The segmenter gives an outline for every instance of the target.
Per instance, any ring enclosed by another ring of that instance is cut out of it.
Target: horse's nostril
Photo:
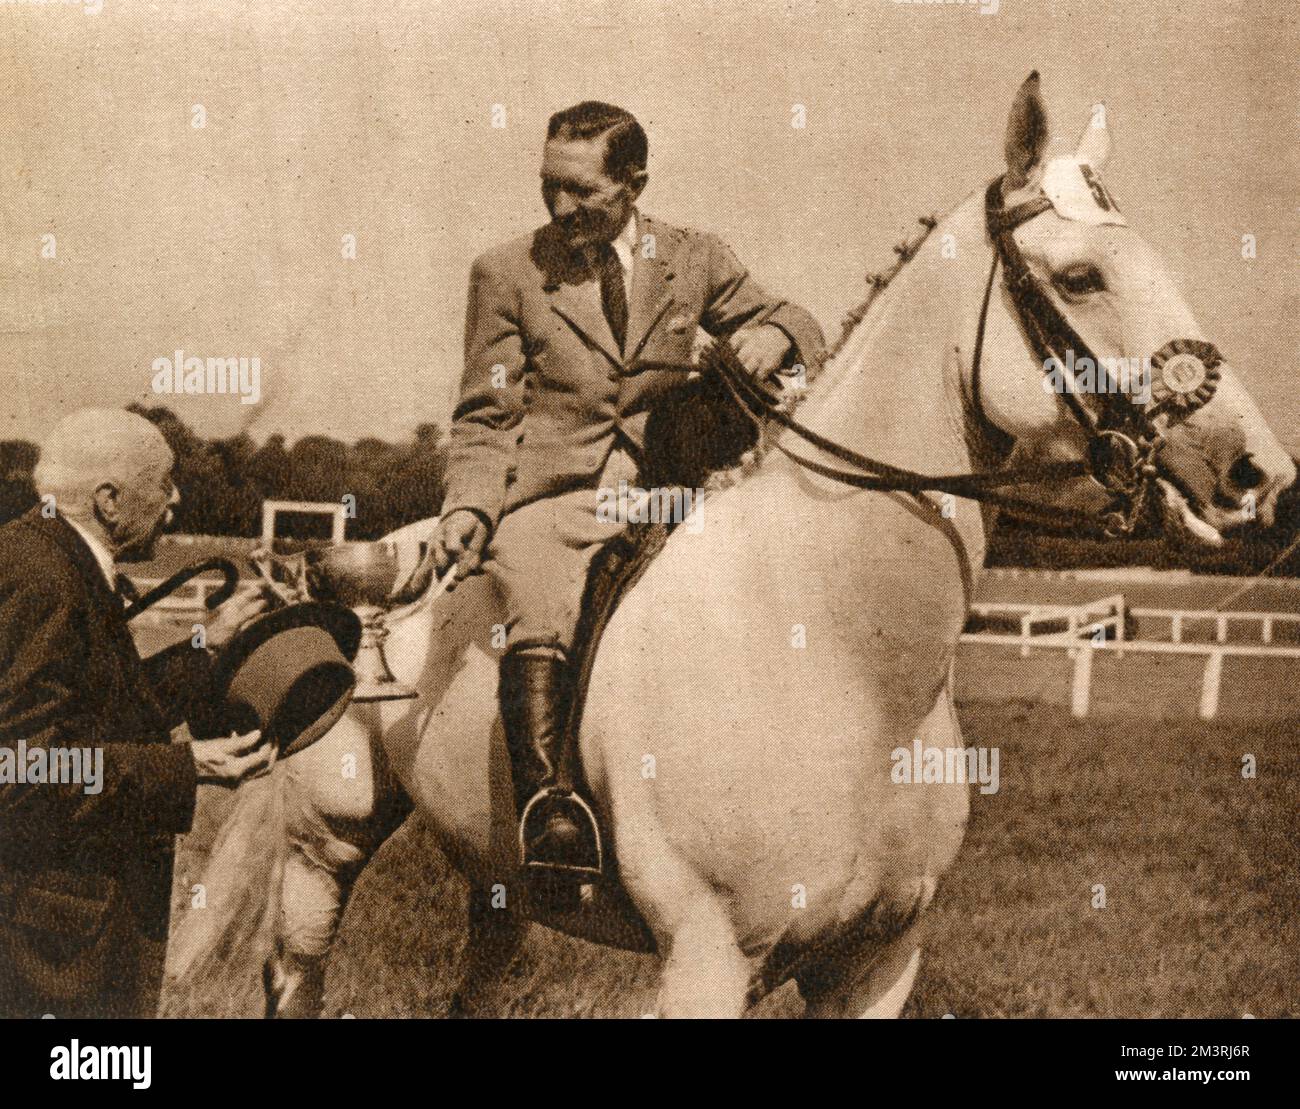
[[[1242,490],[1252,490],[1263,484],[1265,477],[1263,470],[1255,463],[1251,455],[1245,454],[1238,458],[1229,469],[1227,476],[1235,487]]]

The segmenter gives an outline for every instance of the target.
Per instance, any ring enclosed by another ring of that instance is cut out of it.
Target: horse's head
[[[1204,335],[1159,257],[1127,223],[1099,176],[1112,145],[1103,107],[1095,108],[1073,157],[1045,159],[1049,128],[1036,73],[1023,83],[1011,110],[1006,139],[1007,171],[998,194],[989,193],[990,228],[1008,283],[997,288],[987,317],[977,385],[985,415],[1015,441],[1018,458],[1090,458],[1094,476],[1133,476],[1154,477],[1150,498],[1169,533],[1183,540],[1218,545],[1224,532],[1252,521],[1272,523],[1278,494],[1295,480],[1296,468],[1230,367]]]

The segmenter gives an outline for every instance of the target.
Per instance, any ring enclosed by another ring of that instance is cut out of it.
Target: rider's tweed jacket
[[[814,318],[802,308],[768,294],[747,273],[730,249],[714,235],[670,225],[637,213],[637,239],[625,345],[620,353],[602,309],[598,280],[567,252],[550,226],[486,252],[472,265],[466,326],[465,364],[459,400],[454,415],[442,513],[472,509],[494,527],[502,515],[524,504],[572,489],[594,486],[620,433],[639,452],[649,409],[686,380],[679,367],[689,363],[697,325],[715,337],[767,322],[782,328],[794,343],[786,365],[801,364],[814,373],[824,354],[823,336]]]
[[[39,506],[0,529],[0,746],[41,754],[57,747],[97,748],[103,752],[101,791],[89,794],[78,782],[38,783],[0,779],[0,1015],[41,1016],[28,1010],[35,1004],[58,1016],[154,1016],[162,974],[161,950],[167,936],[175,834],[189,830],[196,796],[196,769],[187,745],[171,744],[169,730],[201,698],[211,673],[206,653],[184,641],[142,662],[125,620],[121,598],[112,590],[88,545],[61,516],[45,517]]]

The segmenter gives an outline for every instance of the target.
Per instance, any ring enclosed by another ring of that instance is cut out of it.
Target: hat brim
[[[315,626],[329,633],[349,663],[355,660],[361,640],[362,628],[360,618],[351,610],[337,603],[312,601],[291,605],[257,618],[235,636],[222,652],[214,671],[214,686],[224,692],[234,674],[253,652],[269,639],[293,628]]]
[[[214,668],[211,688],[218,699],[226,703],[227,727],[233,724],[239,729],[259,726],[255,716],[238,695],[232,697],[232,686],[242,668],[260,648],[279,635],[301,628],[317,628],[329,635],[348,664],[355,660],[362,635],[361,619],[351,610],[335,603],[313,601],[288,606],[259,618],[240,631],[222,653]],[[340,661],[322,664],[303,674],[286,690],[282,704],[290,710],[276,714],[276,723],[268,737],[278,746],[282,755],[292,754],[321,738],[340,718],[350,701],[355,681],[350,667]]]

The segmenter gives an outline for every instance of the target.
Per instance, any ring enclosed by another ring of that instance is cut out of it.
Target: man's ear
[[[632,195],[634,200],[638,198],[648,182],[648,172],[644,170],[640,170],[631,174],[627,182],[627,186]]]
[[[95,513],[101,522],[107,526],[114,524],[119,520],[121,514],[120,505],[120,490],[113,482],[103,481],[94,491],[92,498]]]

